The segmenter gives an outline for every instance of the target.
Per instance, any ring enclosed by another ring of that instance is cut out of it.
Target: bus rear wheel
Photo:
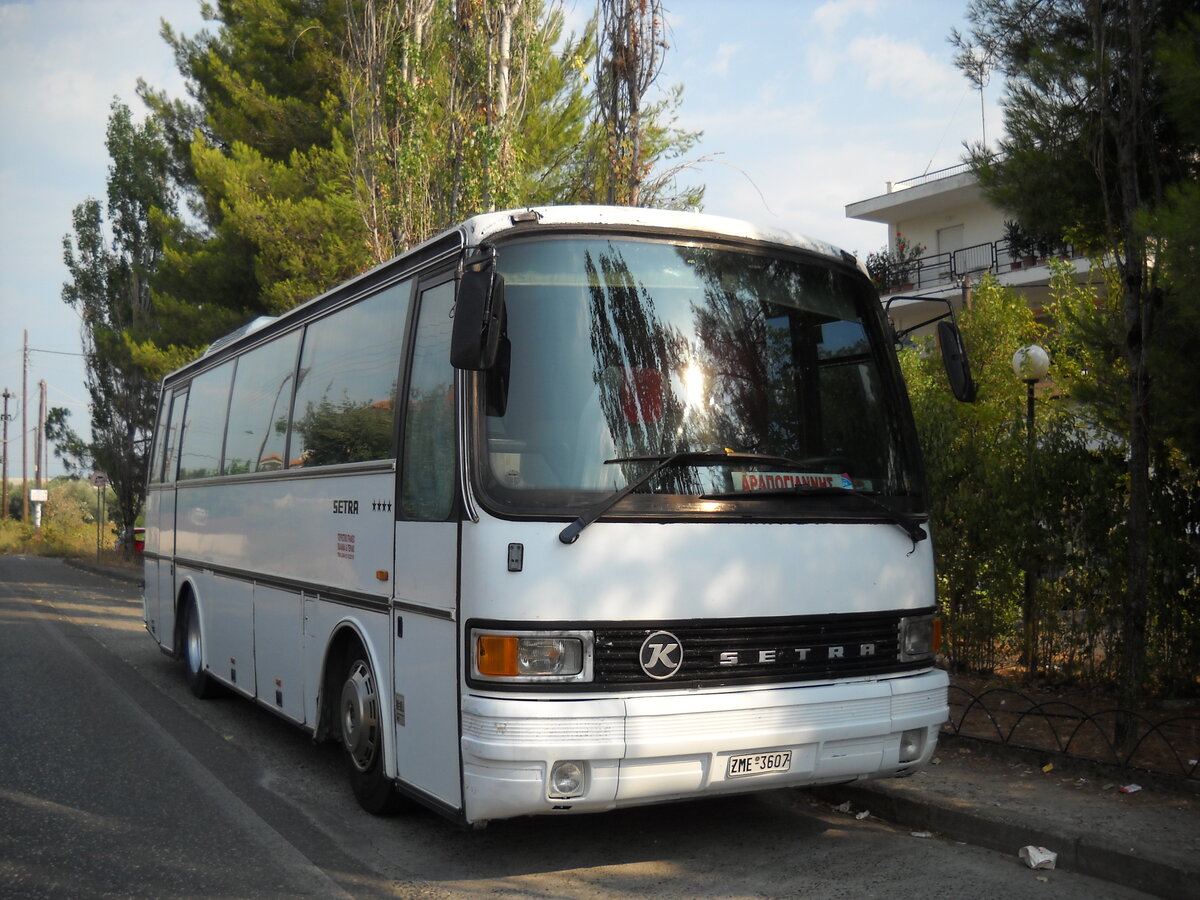
[[[183,616],[183,656],[186,680],[193,695],[200,699],[209,699],[219,694],[219,686],[215,681],[203,668],[203,645],[197,604],[190,597],[185,600]]]
[[[338,708],[341,745],[352,789],[362,809],[377,815],[388,815],[403,809],[406,804],[384,772],[383,759],[383,724],[376,676],[361,649],[355,648],[356,652],[350,654],[343,678]]]

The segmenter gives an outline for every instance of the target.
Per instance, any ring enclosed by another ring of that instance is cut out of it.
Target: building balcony
[[[1049,259],[1079,260],[1082,256],[1071,246],[1056,247],[1050,255],[1028,256],[1015,254],[1005,239],[966,247],[950,252],[926,255],[917,259],[904,268],[885,273],[880,294],[888,295],[901,292],[958,289],[966,278],[990,272],[1000,277],[1007,273],[1022,272],[1033,275],[1032,280],[1045,280],[1047,274],[1045,266]],[[1020,283],[1032,279],[1016,276],[1001,281]]]
[[[964,206],[981,200],[982,195],[976,178],[969,164],[965,163],[898,182],[888,182],[886,194],[848,204],[845,209],[848,218],[892,224],[901,219],[910,219]]]

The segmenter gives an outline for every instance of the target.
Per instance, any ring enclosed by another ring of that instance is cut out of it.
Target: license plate
[[[764,753],[740,755],[730,757],[727,770],[727,777],[731,778],[789,771],[791,763],[791,750]]]

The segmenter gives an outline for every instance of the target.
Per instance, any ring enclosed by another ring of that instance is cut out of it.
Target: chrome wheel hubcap
[[[343,742],[356,768],[360,771],[368,771],[374,763],[379,744],[378,696],[370,668],[363,660],[356,660],[351,666],[342,690],[340,707]]]

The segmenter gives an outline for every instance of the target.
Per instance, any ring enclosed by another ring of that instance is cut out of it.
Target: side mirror
[[[450,361],[455,368],[470,370],[488,370],[495,364],[502,328],[504,306],[502,277],[495,271],[495,255],[467,261],[458,283],[451,340]]]
[[[939,344],[947,377],[953,394],[960,402],[974,402],[977,395],[977,388],[972,376],[961,332],[955,323],[943,320],[937,326]]]

